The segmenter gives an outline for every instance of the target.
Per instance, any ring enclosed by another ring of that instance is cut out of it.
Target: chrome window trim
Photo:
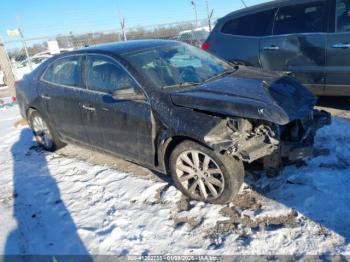
[[[125,71],[130,78],[135,82],[137,86],[143,93],[147,100],[147,102],[150,101],[147,93],[144,89],[143,87],[133,75],[129,72],[125,66],[121,64],[118,60],[113,57],[109,55],[98,53],[85,53],[82,55],[86,57],[90,56],[94,56],[105,57],[116,63],[121,69]],[[111,96],[112,95],[106,92],[89,89],[86,82],[86,79],[84,79],[85,88],[83,88],[81,89],[101,94],[107,95]],[[83,75],[85,73],[84,71]]]
[[[348,34],[349,36],[350,32],[350,31],[345,31],[341,32],[330,32],[329,35],[337,35]]]
[[[337,0],[335,0],[334,3],[334,12],[333,16],[334,14],[335,24],[334,33],[340,33],[342,32],[338,31],[338,23],[337,8]]]
[[[334,15],[335,22],[334,26],[335,26],[333,34],[339,34],[346,33],[350,33],[350,31],[338,31],[338,24],[337,9],[337,0],[335,0],[334,3],[334,11],[333,15]]]
[[[266,38],[277,37],[281,37],[292,36],[292,35],[296,36],[301,35],[301,36],[306,35],[325,34],[329,34],[329,32],[313,32],[309,33],[298,33],[284,34],[276,35],[258,36],[250,36],[238,35],[228,34],[222,33],[222,34],[230,36],[245,38]]]
[[[86,88],[75,86],[65,85],[53,82],[46,80],[43,78],[46,73],[52,65],[56,62],[67,58],[74,57],[80,57],[81,60],[83,58],[83,54],[70,54],[72,55],[67,55],[56,59],[50,63],[41,75],[39,81],[47,83],[51,85],[54,85],[60,87],[64,87],[73,89],[77,90],[81,90]],[[80,72],[81,74],[81,71]]]
[[[268,8],[264,10],[261,10],[253,12],[247,14],[239,15],[224,22],[223,23],[220,28],[220,32],[222,35],[240,37],[256,38],[260,38],[269,36],[273,36],[273,31],[275,22],[275,18],[278,12],[280,7],[275,7],[271,8]],[[271,34],[267,35],[255,36],[246,35],[242,35],[226,33],[222,32],[223,29],[225,25],[235,19],[243,18],[250,15],[254,15],[269,11],[276,9],[276,11],[274,15]]]
[[[76,87],[76,86],[65,85],[48,81],[44,79],[43,78],[49,68],[56,62],[63,59],[73,57],[80,57],[82,63],[83,59],[83,58],[89,55],[92,55],[106,57],[117,63],[131,78],[136,84],[138,86],[145,96],[147,105],[148,104],[150,104],[150,100],[148,95],[146,91],[145,91],[143,87],[127,69],[117,60],[113,57],[112,56],[99,53],[81,53],[77,54],[74,54],[66,55],[60,58],[58,58],[52,61],[47,67],[41,75],[39,81],[53,85],[59,87],[69,88],[75,90],[80,90],[92,92],[98,94],[107,95],[111,96],[112,95],[108,93],[95,90],[88,89],[86,83],[82,82],[80,86]],[[83,75],[83,71],[81,70],[81,80]],[[82,64],[81,62],[81,64],[80,68],[82,69]]]
[[[281,6],[277,6],[270,9],[256,11],[254,12],[249,12],[248,14],[238,15],[237,17],[231,18],[223,23],[220,28],[220,34],[228,36],[240,37],[245,38],[264,38],[280,36],[303,35],[318,34],[326,34],[331,32],[328,32],[328,28],[327,27],[326,32],[308,32],[298,33],[278,34],[274,34],[275,25],[276,21],[276,18],[282,8],[287,8],[291,5],[283,5]],[[235,19],[237,19],[250,15],[258,14],[259,13],[269,11],[275,9],[276,9],[273,20],[272,30],[271,34],[267,35],[257,36],[241,35],[225,33],[222,32],[224,26],[229,22]],[[325,9],[327,9],[329,0],[311,0],[305,3],[300,3],[296,5],[301,5],[309,3],[318,2],[325,2]],[[327,16],[327,21],[328,19],[328,14]],[[336,16],[335,19],[337,19]]]
[[[329,11],[327,14],[327,9],[329,6],[329,0],[311,0],[309,1],[304,3],[300,3],[296,5],[290,5],[280,6],[275,14],[273,25],[272,36],[281,36],[300,35],[321,34],[325,34],[330,32],[328,32],[329,30],[328,26],[329,24]],[[323,2],[325,11],[326,12],[325,17],[326,17],[327,25],[324,33],[323,31],[320,32],[301,32],[297,33],[281,34],[275,34],[275,30],[276,18],[280,12],[281,9],[283,8],[287,8],[291,6],[298,6],[315,3],[318,2]]]

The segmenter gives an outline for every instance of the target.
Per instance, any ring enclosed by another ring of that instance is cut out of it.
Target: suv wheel
[[[37,111],[33,110],[32,109],[29,113],[28,121],[29,119],[29,124],[33,132],[34,136],[36,140],[44,149],[52,152],[64,146],[64,143],[60,141],[56,133]]]
[[[217,153],[201,145],[191,141],[185,141],[177,146],[172,153],[170,157],[170,171],[176,186],[186,195],[190,198],[197,200],[215,204],[224,204],[230,202],[235,195],[239,192],[244,179],[244,168],[242,162],[232,157]]]

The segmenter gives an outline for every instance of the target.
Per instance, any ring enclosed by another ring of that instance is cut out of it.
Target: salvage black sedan
[[[28,122],[39,144],[49,151],[54,151],[68,142],[78,143],[111,153],[161,172],[171,174],[177,187],[190,198],[213,203],[227,203],[237,194],[244,180],[244,163],[260,163],[268,170],[279,169],[285,162],[289,163],[311,155],[316,130],[331,121],[328,113],[314,110],[316,99],[312,94],[290,77],[268,73],[251,68],[231,65],[216,57],[192,46],[174,41],[149,40],[145,41],[132,41],[91,47],[68,53],[47,60],[17,85],[17,99],[23,116]]]

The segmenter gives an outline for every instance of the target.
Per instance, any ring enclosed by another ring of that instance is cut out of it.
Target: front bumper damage
[[[278,169],[285,164],[292,163],[314,155],[314,140],[317,130],[326,125],[331,124],[331,115],[327,112],[323,111],[313,110],[306,118],[302,119],[296,120],[284,126],[280,126],[269,122],[259,120],[237,119],[232,118],[224,120],[217,126],[205,137],[205,141],[216,151],[233,156],[240,159],[245,162],[251,163],[261,159],[265,170],[274,169]]]

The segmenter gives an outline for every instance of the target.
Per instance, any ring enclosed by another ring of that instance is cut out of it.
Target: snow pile
[[[10,107],[12,107],[18,104],[14,101],[13,100],[12,98],[7,98],[7,97],[5,98],[1,98],[0,101],[0,111],[2,110],[6,110]]]
[[[322,130],[317,137],[317,146],[329,149],[329,154],[322,154],[307,161],[306,165],[298,168],[294,166],[286,168],[280,177],[271,179],[263,177],[253,183],[246,184],[238,198],[232,204],[225,206],[218,206],[185,200],[180,192],[168,183],[169,179],[160,177],[151,173],[146,176],[140,176],[107,166],[99,165],[54,153],[43,152],[33,140],[29,129],[14,129],[13,124],[18,118],[18,109],[10,108],[0,112],[0,134],[3,139],[0,145],[0,211],[2,223],[0,225],[0,253],[13,254],[112,254],[122,255],[173,254],[266,254],[350,254],[349,240],[350,236],[350,211],[349,207],[350,193],[348,189],[350,185],[350,149],[347,145],[350,141],[350,122],[336,118],[333,125]]]

